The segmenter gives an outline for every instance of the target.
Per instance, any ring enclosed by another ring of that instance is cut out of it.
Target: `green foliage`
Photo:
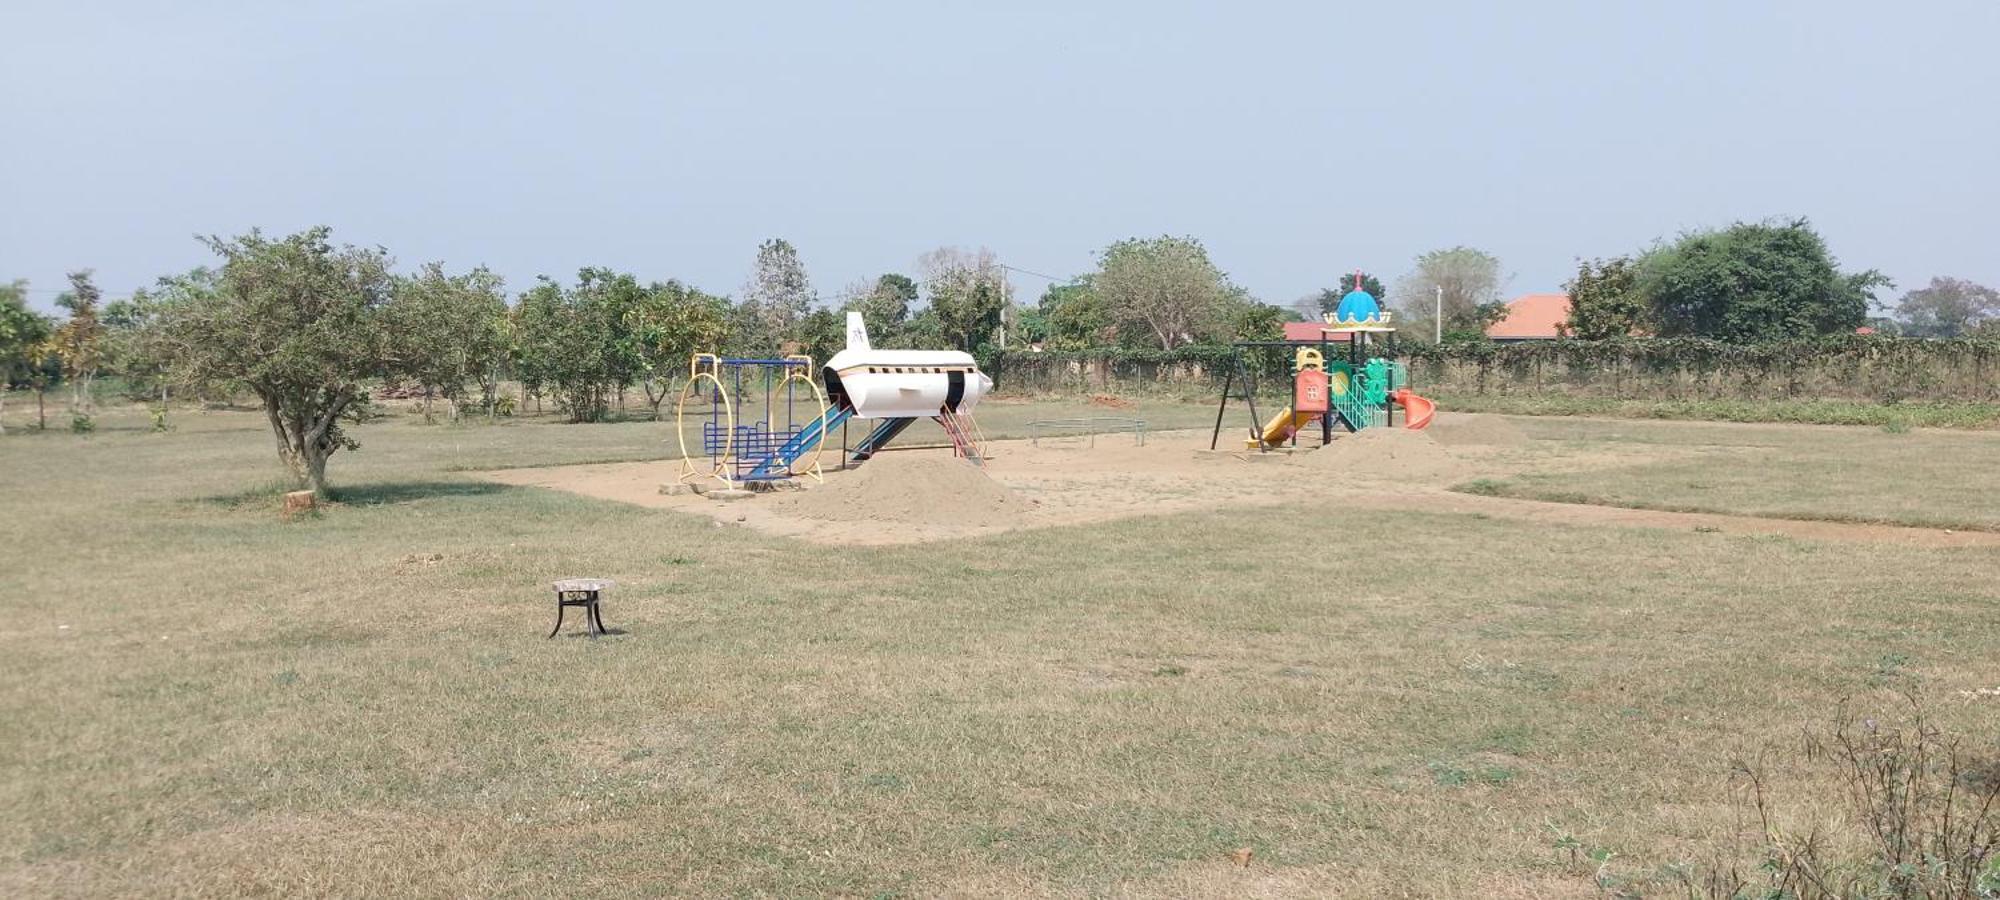
[[[1322,315],[1334,313],[1341,299],[1354,289],[1355,278],[1353,274],[1343,276],[1340,286],[1323,289],[1314,296],[1315,304]],[[1360,288],[1373,296],[1384,309],[1388,308],[1387,301],[1388,296],[1386,287],[1376,276],[1365,271],[1360,273]]]
[[[17,280],[0,286],[0,399],[4,399],[4,389],[15,381],[26,379],[38,354],[37,349],[47,342],[53,332],[53,325],[47,317],[27,308],[27,282]]]
[[[427,388],[434,388],[451,403],[454,419],[463,405],[468,384],[480,385],[485,403],[490,405],[510,348],[505,297],[501,278],[482,267],[457,277],[446,273],[441,263],[426,264],[417,275],[395,279],[391,310],[397,370]]]
[[[843,315],[831,309],[822,308],[811,311],[799,324],[799,352],[809,356],[817,364],[822,364],[845,345],[845,324]]]
[[[105,327],[101,319],[101,292],[94,283],[90,270],[69,273],[71,289],[58,297],[55,303],[69,313],[67,320],[57,327],[51,339],[55,354],[61,363],[63,377],[72,385],[72,412],[86,417],[91,404],[91,384],[103,364]]]
[[[851,290],[840,311],[859,311],[869,327],[872,341],[886,347],[904,346],[899,342],[911,316],[912,309],[920,297],[918,285],[909,277],[892,272],[881,276],[861,290]]]
[[[728,334],[729,306],[726,298],[715,296],[672,279],[663,284],[652,284],[623,310],[623,328],[638,363],[639,377],[655,419],[676,378],[685,373],[690,355],[697,352],[714,352]]]
[[[72,414],[70,425],[70,432],[80,434],[85,434],[95,431],[96,426],[91,416],[78,410]]]
[[[359,447],[341,428],[343,417],[366,398],[365,380],[399,374],[389,306],[394,286],[386,254],[382,250],[332,246],[329,228],[317,227],[275,241],[256,231],[234,239],[208,238],[206,243],[224,260],[211,290],[193,289],[175,294],[161,312],[161,351],[176,376],[187,383],[253,391],[259,397],[280,447],[279,453],[298,486],[324,493],[326,461],[334,451]]]
[[[1233,337],[1238,340],[1253,341],[1282,340],[1284,331],[1283,324],[1287,318],[1285,310],[1271,305],[1245,300],[1237,305],[1233,318]]]
[[[1977,333],[1985,326],[2000,325],[2000,290],[1958,278],[1934,277],[1926,287],[1910,291],[1901,298],[1897,310],[1905,332],[1913,336],[1951,338]]]
[[[1407,337],[1428,338],[1441,331],[1446,339],[1483,340],[1486,327],[1504,317],[1506,309],[1500,294],[1503,278],[1500,260],[1490,254],[1472,247],[1460,246],[1429,251],[1416,259],[1413,271],[1399,282],[1396,292],[1402,307],[1399,318]],[[1437,307],[1440,288],[1442,292],[1443,328],[1437,328]]]
[[[1099,269],[1092,277],[1091,290],[1102,299],[1105,314],[1114,326],[1121,344],[1154,344],[1166,350],[1231,333],[1233,325],[1226,303],[1242,294],[1210,260],[1202,243],[1191,237],[1162,236],[1150,239],[1130,239],[1114,243],[1101,253]]]
[[[785,342],[796,338],[798,325],[814,305],[815,295],[796,249],[784,239],[772,239],[760,244],[752,276],[731,319],[730,332],[732,353],[768,357],[777,355]]]
[[[1572,301],[1569,319],[1562,329],[1565,336],[1586,340],[1600,340],[1628,337],[1649,329],[1646,300],[1638,288],[1638,269],[1630,257],[1617,257],[1606,260],[1579,260],[1577,275],[1563,287]]]
[[[1087,276],[1070,284],[1049,286],[1039,301],[1039,309],[1046,326],[1046,342],[1049,348],[1075,350],[1102,345],[1110,341],[1112,328],[1111,318],[1102,298],[1092,287],[1091,279]]]
[[[1877,271],[1842,274],[1822,239],[1804,219],[1781,223],[1739,223],[1721,230],[1690,233],[1673,244],[1648,253],[1640,262],[1640,288],[1646,294],[1662,337],[1696,336],[1743,343],[1852,332],[1865,321],[1874,290],[1890,283]]]
[[[940,248],[924,256],[920,263],[925,273],[924,288],[944,341],[950,348],[973,353],[983,353],[995,340],[1007,302],[1007,286],[1004,275],[989,250],[965,251],[955,248]]]
[[[547,391],[574,422],[600,422],[608,413],[610,395],[617,385],[617,373],[623,370],[614,322],[617,311],[604,302],[605,291],[568,290],[544,276],[520,298],[515,317],[520,353],[520,375],[531,389]]]

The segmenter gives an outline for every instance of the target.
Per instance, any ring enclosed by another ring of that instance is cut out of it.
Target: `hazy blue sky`
[[[1622,253],[1686,228],[1774,216],[1810,216],[1848,267],[1880,267],[1907,289],[1938,273],[2000,282],[2000,2],[1722,2],[1302,3],[1034,2],[838,4],[389,2],[3,2],[0,23],[0,278],[29,277],[45,306],[69,269],[93,266],[114,294],[210,259],[191,235],[331,224],[340,240],[388,246],[406,268],[428,259],[496,268],[517,291],[540,272],[567,277],[582,265],[608,265],[733,293],[744,283],[759,239],[782,235],[797,244],[823,297],[944,244],[991,247],[1006,264],[1061,276],[1088,271],[1096,251],[1119,237],[1170,233],[1200,236],[1221,266],[1263,300],[1284,304],[1362,265],[1394,281],[1423,249],[1465,243],[1499,255],[1514,293],[1558,288],[1578,257]],[[1044,284],[1017,279],[1028,299]]]

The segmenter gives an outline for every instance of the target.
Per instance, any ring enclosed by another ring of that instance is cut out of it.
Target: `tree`
[[[672,390],[675,378],[686,372],[691,354],[714,350],[726,337],[728,321],[728,300],[673,280],[649,287],[637,304],[625,311],[625,326],[636,343],[641,367],[641,382],[654,419],[658,420],[660,407]]]
[[[188,294],[214,292],[215,273],[206,268],[197,268],[181,275],[159,278],[154,287],[139,289],[129,298],[106,304],[103,316],[106,332],[104,340],[106,366],[125,380],[130,395],[141,398],[158,398],[159,406],[154,413],[156,431],[169,428],[170,389],[173,385],[172,359],[164,335],[164,317],[169,308]]]
[[[1320,315],[1309,317],[1315,321],[1336,310],[1341,299],[1355,289],[1355,277],[1351,274],[1343,277],[1340,287],[1323,289],[1311,298]],[[1373,296],[1382,308],[1388,308],[1386,289],[1380,280],[1372,274],[1360,272],[1360,288]]]
[[[783,239],[772,239],[760,244],[752,277],[744,289],[732,334],[746,353],[775,356],[783,343],[796,338],[797,326],[813,306],[816,298],[802,263],[794,247]]]
[[[1152,239],[1130,239],[1113,244],[1101,253],[1099,269],[1092,278],[1092,290],[1102,298],[1108,315],[1123,340],[1131,341],[1143,336],[1167,350],[1199,340],[1203,335],[1228,331],[1224,301],[1237,292],[1224,273],[1212,263],[1200,242],[1190,237],[1164,236]]]
[[[942,247],[925,254],[917,266],[924,276],[924,288],[946,343],[953,348],[967,352],[981,352],[993,341],[1002,323],[1008,295],[1008,283],[991,250],[967,251],[953,247]]]
[[[1047,341],[1052,348],[1073,350],[1105,345],[1110,342],[1113,325],[1102,299],[1093,288],[1091,276],[1085,276],[1069,284],[1049,286],[1040,299],[1039,308],[1047,326]]]
[[[1948,338],[1957,337],[1978,331],[1986,324],[2000,322],[2000,290],[1965,280],[1948,277],[1933,277],[1928,286],[1907,292],[1898,303],[1897,312],[1905,331],[1912,336]]]
[[[845,316],[829,308],[819,308],[810,312],[801,320],[798,330],[798,351],[821,364],[845,346]]]
[[[608,413],[616,363],[613,331],[604,304],[592,302],[592,296],[581,291],[569,291],[545,276],[522,296],[516,312],[523,379],[538,391],[546,389],[575,423],[602,421]]]
[[[500,371],[509,349],[506,331],[507,309],[502,279],[482,266],[457,277],[446,273],[442,263],[431,262],[414,275],[395,279],[392,309],[395,337],[404,345],[399,352],[404,372],[424,388],[425,421],[431,421],[430,402],[434,390],[447,400],[452,421],[459,421],[468,384],[478,385],[487,408],[492,409]]]
[[[920,298],[919,287],[915,281],[901,274],[887,272],[871,282],[863,282],[849,287],[843,294],[840,310],[861,312],[875,342],[888,346],[903,346],[903,333],[909,322],[913,308]]]
[[[331,245],[330,230],[322,225],[275,241],[254,230],[235,239],[209,238],[204,242],[223,259],[213,292],[189,292],[162,310],[163,345],[177,376],[191,383],[250,390],[261,400],[283,464],[299,487],[325,494],[327,461],[335,451],[359,447],[342,429],[342,418],[366,403],[365,381],[399,373],[404,362],[393,355],[398,348],[387,311],[395,287],[385,250]]]
[[[1577,275],[1564,286],[1572,304],[1569,319],[1561,328],[1566,336],[1587,340],[1598,340],[1630,336],[1648,330],[1646,297],[1639,290],[1637,266],[1630,257],[1618,257],[1606,260],[1579,260]]]
[[[1283,324],[1287,319],[1285,309],[1247,299],[1236,305],[1236,310],[1232,317],[1233,325],[1233,339],[1245,341],[1265,341],[1282,340],[1284,336]]]
[[[92,404],[91,385],[103,362],[103,341],[105,329],[100,317],[101,292],[94,283],[90,269],[68,274],[72,289],[58,296],[56,304],[69,312],[69,318],[57,328],[53,337],[55,351],[62,364],[62,372],[72,389],[71,415],[87,420]]]
[[[1403,327],[1419,335],[1441,333],[1448,338],[1483,339],[1486,327],[1505,316],[1506,307],[1500,293],[1503,281],[1500,261],[1492,255],[1471,247],[1459,246],[1430,251],[1417,258],[1414,270],[1400,281],[1396,292],[1402,304]],[[1442,328],[1436,322],[1440,291],[1443,313]]]
[[[1822,239],[1804,218],[1787,222],[1739,223],[1722,230],[1688,233],[1673,244],[1648,253],[1640,261],[1640,287],[1649,299],[1652,313],[1662,336],[1699,336],[1737,342],[1754,342],[1823,334],[1849,333],[1865,322],[1875,289],[1890,285],[1887,278],[1873,270],[1843,275]]]
[[[0,433],[4,433],[5,400],[14,380],[28,376],[30,369],[38,365],[38,357],[54,329],[48,318],[27,308],[27,282],[18,280],[0,286]]]

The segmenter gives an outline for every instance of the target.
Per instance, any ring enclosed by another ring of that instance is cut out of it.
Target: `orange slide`
[[[1426,428],[1431,422],[1435,413],[1435,403],[1431,400],[1418,395],[1407,389],[1399,389],[1391,393],[1392,400],[1406,410],[1405,428],[1416,430]]]

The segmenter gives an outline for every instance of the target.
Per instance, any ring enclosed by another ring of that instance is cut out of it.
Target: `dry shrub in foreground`
[[[1929,718],[1919,697],[1911,693],[1907,721],[1891,724],[1841,713],[1829,728],[1808,732],[1795,751],[1811,788],[1778,789],[1771,778],[1777,748],[1736,769],[1744,803],[1763,837],[1755,866],[1727,865],[1670,872],[1680,891],[1690,898],[1756,898],[1810,900],[1888,898],[1899,900],[1986,900],[2000,897],[2000,748],[1989,734],[1982,740],[1947,733]],[[1657,896],[1639,885],[1604,885],[1616,896]]]

